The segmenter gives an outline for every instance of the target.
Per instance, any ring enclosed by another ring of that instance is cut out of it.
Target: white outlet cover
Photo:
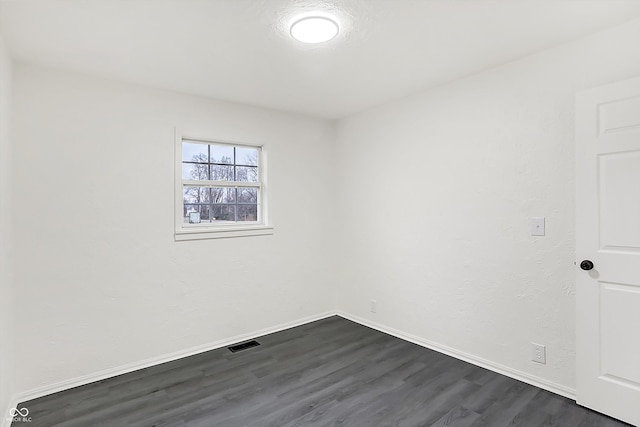
[[[543,345],[532,343],[531,346],[532,353],[531,356],[532,361],[538,363],[542,364],[546,364],[546,347]]]
[[[543,217],[531,217],[530,220],[531,235],[534,236],[545,236],[545,218]]]

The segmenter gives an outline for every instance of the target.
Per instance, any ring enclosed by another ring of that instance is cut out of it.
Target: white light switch
[[[534,217],[530,219],[531,235],[534,236],[545,236],[545,218],[543,217]]]

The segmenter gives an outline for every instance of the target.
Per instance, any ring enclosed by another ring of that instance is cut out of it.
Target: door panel
[[[640,305],[640,287],[631,285],[600,282],[600,297],[601,307],[600,311],[601,321],[600,327],[601,337],[601,375],[626,382],[631,386],[640,388],[640,364],[637,363],[638,355],[634,348],[634,337],[630,337],[625,329],[618,326],[621,325],[632,324],[640,325],[640,313],[637,309]]]
[[[600,163],[599,184],[601,197],[600,204],[600,233],[602,249],[619,249],[636,251],[640,250],[640,197],[629,197],[628,193],[629,189],[627,183],[631,182],[640,183],[640,151],[632,151],[599,156]],[[636,191],[640,191],[639,187]]]
[[[636,425],[640,425],[640,77],[582,92],[576,96],[576,238],[577,265],[583,260],[592,260],[595,266],[591,271],[576,270],[577,388],[577,402],[583,405]]]
[[[598,106],[599,112],[600,133],[609,133],[615,131],[622,131],[631,127],[640,126],[640,97],[633,97],[625,99],[611,102],[603,103]]]

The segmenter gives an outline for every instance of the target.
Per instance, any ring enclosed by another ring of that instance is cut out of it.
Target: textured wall
[[[17,390],[21,392],[312,315],[335,308],[571,388],[574,384],[574,318],[573,95],[576,90],[640,74],[640,21],[626,25],[340,121],[338,139],[330,122],[151,89],[32,66],[17,66],[14,75],[13,226],[15,234],[15,273]],[[173,127],[177,125],[187,133],[267,144],[270,164],[270,199],[276,235],[251,238],[173,242]],[[534,365],[529,361],[531,340],[548,345],[548,365]],[[547,216],[547,237],[530,237],[527,220],[531,216]],[[336,257],[340,257],[338,291],[334,289]],[[378,314],[369,314],[369,299],[378,300]]]
[[[342,177],[342,247],[338,303],[342,311],[531,375],[570,389],[575,386],[574,369],[575,346],[574,193],[573,95],[577,90],[640,74],[640,20],[502,66],[441,87],[341,120],[338,129]],[[547,236],[530,237],[528,217],[547,217]],[[547,345],[547,365],[530,362],[530,342]],[[368,312],[371,298],[378,301],[377,315]]]
[[[5,416],[13,391],[13,309],[10,254],[11,234],[10,220],[11,216],[10,204],[11,184],[10,143],[10,106],[11,84],[11,62],[0,38],[0,425]]]
[[[99,371],[198,346],[325,312],[333,308],[331,249],[334,245],[329,225],[332,185],[325,172],[334,152],[334,126],[330,122],[131,85],[31,66],[16,65],[14,76],[14,150],[12,160],[15,171],[14,208],[16,297],[21,303],[16,327],[17,389],[22,392]],[[265,144],[269,162],[269,201],[276,235],[230,239],[174,242],[174,129],[175,125],[188,135]]]

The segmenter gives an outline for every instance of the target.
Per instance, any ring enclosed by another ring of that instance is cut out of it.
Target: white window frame
[[[177,241],[267,235],[273,234],[273,226],[269,225],[268,216],[266,173],[266,157],[264,145],[257,145],[214,139],[206,139],[187,136],[176,128],[175,137],[175,239]],[[194,143],[223,145],[252,148],[258,149],[258,182],[200,181],[186,180],[182,178],[182,150],[184,141]],[[217,224],[213,223],[185,224],[183,220],[183,186],[202,186],[236,188],[246,187],[258,188],[258,198],[257,209],[258,221],[248,223],[238,222]]]

